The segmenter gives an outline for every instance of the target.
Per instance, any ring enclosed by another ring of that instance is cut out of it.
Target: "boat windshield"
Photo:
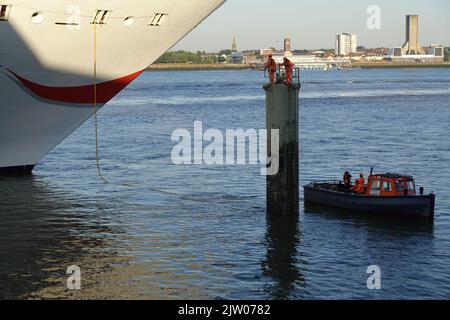
[[[407,187],[406,183],[403,181],[396,181],[396,190],[397,192],[401,192],[405,191],[405,190]]]
[[[392,192],[392,183],[389,181],[383,181],[382,190],[384,192]]]

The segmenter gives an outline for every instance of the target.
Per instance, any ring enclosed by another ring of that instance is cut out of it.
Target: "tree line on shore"
[[[204,53],[200,52],[195,52],[197,53],[181,50],[178,51],[166,52],[156,61],[156,63],[163,64],[210,64],[217,63],[226,62],[226,58],[223,57],[223,54],[227,56],[231,54],[231,50],[224,50],[217,54],[217,56],[208,56]]]
[[[183,50],[178,51],[166,52],[155,62],[161,64],[207,64],[222,63],[228,60],[223,56],[227,56],[231,55],[231,50],[223,50],[216,54],[218,55],[206,55],[205,52],[196,52],[196,53]],[[450,48],[445,48],[445,55],[444,59],[446,62],[450,62]]]

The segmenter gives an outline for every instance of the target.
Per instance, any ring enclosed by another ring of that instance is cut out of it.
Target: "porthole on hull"
[[[31,18],[31,22],[34,24],[39,24],[43,22],[44,20],[44,15],[40,12],[36,12],[32,14]]]
[[[123,25],[127,27],[131,26],[134,22],[134,17],[126,17],[123,22]]]

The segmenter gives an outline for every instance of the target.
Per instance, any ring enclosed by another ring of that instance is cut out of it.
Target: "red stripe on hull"
[[[81,104],[94,104],[94,85],[90,85],[73,87],[51,87],[38,84],[30,81],[9,70],[25,87],[36,95],[43,99],[58,102]],[[143,70],[130,75],[110,81],[97,84],[97,103],[101,104],[105,104],[126,87],[130,83],[138,77],[143,71]]]

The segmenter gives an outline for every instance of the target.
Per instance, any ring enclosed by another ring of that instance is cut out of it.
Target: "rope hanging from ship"
[[[92,22],[93,28],[93,86],[94,90],[93,97],[94,95],[93,108],[95,135],[96,161],[97,171],[99,178],[106,184],[110,183],[102,173],[100,161],[99,138],[98,114],[97,100],[98,102],[97,77],[97,24]],[[197,202],[201,201],[201,200],[183,195],[155,188],[147,187],[145,188],[151,191],[171,196],[176,196],[188,201]],[[123,182],[119,185],[130,188],[138,187],[130,183]]]
[[[97,24],[93,22],[93,76],[94,90],[93,113],[94,117],[95,137],[96,159],[97,172],[99,177],[106,184],[110,183],[102,173],[100,161],[99,138],[98,118],[97,111],[98,113],[97,102],[97,92],[98,94],[97,85]],[[187,197],[183,195],[155,188],[146,187],[146,189],[163,194],[173,196],[180,197],[185,200],[196,202],[201,201],[201,200],[194,198]],[[124,182],[120,185],[130,188],[137,187],[130,183]]]
[[[99,139],[99,135],[98,116],[97,114],[99,110],[97,106],[98,102],[97,74],[97,23],[92,23],[93,27],[93,84],[94,91],[93,96],[93,113],[94,117],[95,137],[96,161],[97,173],[99,177],[105,184],[109,184],[109,182],[103,174],[101,168],[100,160]],[[135,187],[129,183],[124,182],[120,184],[125,187]],[[154,191],[174,195],[173,194],[156,189],[151,189]]]
[[[95,134],[96,156],[96,162],[98,175],[105,184],[109,183],[102,173],[100,163],[99,141],[98,118],[97,114],[98,110],[97,105],[97,24],[93,22],[93,30],[94,28],[93,35],[94,39],[93,44],[93,70],[94,92],[94,97],[93,110],[94,118]]]

